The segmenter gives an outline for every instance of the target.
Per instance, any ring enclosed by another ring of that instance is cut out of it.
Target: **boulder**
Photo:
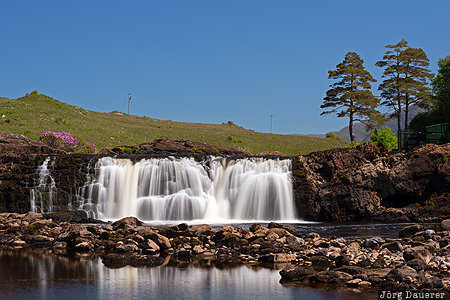
[[[113,223],[112,226],[115,229],[113,230],[121,229],[125,228],[126,225],[129,225],[134,227],[143,225],[142,221],[141,221],[135,217],[125,217]]]
[[[394,242],[389,242],[381,245],[382,248],[385,248],[391,251],[392,252],[396,252],[404,250],[402,244],[398,241],[392,241]]]
[[[296,255],[294,254],[276,253],[278,254],[271,254],[259,257],[259,261],[263,262],[272,263],[283,263],[290,262],[296,260]]]
[[[440,224],[440,229],[443,231],[450,231],[450,219],[447,219],[443,220]]]
[[[416,224],[414,225],[409,226],[402,228],[399,232],[399,237],[402,238],[408,238],[412,237],[417,233],[423,231],[424,231],[424,227],[422,225]]]

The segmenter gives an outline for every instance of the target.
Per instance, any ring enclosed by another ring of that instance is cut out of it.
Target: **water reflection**
[[[153,268],[137,268],[129,266],[118,269],[112,269],[105,267],[99,259],[88,260],[81,258],[73,258],[33,253],[0,251],[0,299],[163,299],[343,299],[374,299],[372,294],[361,295],[342,291],[313,289],[306,287],[289,287],[279,284],[280,277],[277,270],[252,266],[247,266],[220,268],[212,266],[190,264],[167,259],[162,266]]]

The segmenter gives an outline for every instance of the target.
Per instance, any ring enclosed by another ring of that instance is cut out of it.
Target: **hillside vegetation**
[[[137,144],[148,142],[161,138],[184,139],[203,142],[215,145],[244,149],[254,154],[258,154],[264,151],[279,151],[284,155],[306,154],[311,152],[344,146],[335,139],[327,139],[302,136],[261,133],[245,129],[233,124],[212,124],[177,122],[168,120],[160,120],[147,117],[130,115],[117,112],[105,113],[90,111],[58,101],[45,95],[33,93],[17,99],[0,98],[0,130],[9,133],[22,134],[36,141],[44,131],[65,131],[82,137],[100,147]]]

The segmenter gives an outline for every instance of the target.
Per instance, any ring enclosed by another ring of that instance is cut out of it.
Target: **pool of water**
[[[98,258],[88,260],[80,258],[21,252],[0,251],[0,299],[117,299],[262,299],[376,299],[376,293],[357,293],[342,290],[280,285],[280,277],[277,270],[255,266],[202,266],[173,261],[168,259],[162,266],[151,268],[137,268],[129,266],[117,269],[106,268]]]

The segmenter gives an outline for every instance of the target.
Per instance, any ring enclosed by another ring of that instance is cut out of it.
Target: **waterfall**
[[[82,190],[81,195],[84,204],[81,208],[87,210],[99,219],[110,220],[128,216],[135,216],[145,221],[182,220],[212,220],[216,221],[237,220],[294,220],[296,216],[292,193],[291,172],[292,167],[289,159],[246,158],[238,159],[211,157],[200,163],[191,158],[153,158],[143,159],[135,163],[128,159],[105,157],[98,160],[95,167],[96,175],[94,180],[86,184]]]
[[[53,212],[54,208],[54,204],[53,202],[56,196],[56,187],[55,182],[53,178],[50,173],[49,167],[50,157],[47,157],[41,166],[38,167],[36,172],[39,176],[37,183],[34,188],[30,191],[31,207],[31,212]],[[51,167],[53,167],[54,159],[51,163]]]

